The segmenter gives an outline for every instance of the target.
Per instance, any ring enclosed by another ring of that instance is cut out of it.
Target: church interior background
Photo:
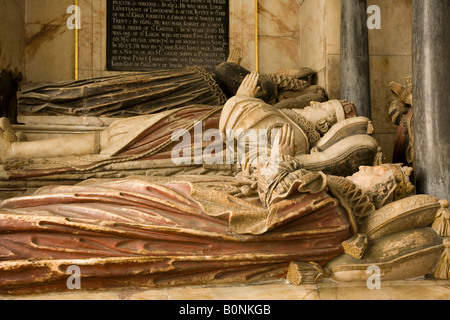
[[[261,74],[294,74],[301,68],[310,68],[314,73],[314,83],[325,90],[328,100],[339,100],[341,96],[341,24],[341,0],[229,0],[229,50],[239,49],[241,53],[241,66],[251,71],[257,71]],[[72,14],[66,10],[76,3],[72,0],[1,0],[0,5],[0,69],[8,71],[11,78],[17,81],[19,90],[23,83],[54,83],[70,80],[122,75],[123,72],[107,70],[107,0],[77,0],[81,15],[80,28],[70,29],[67,23]],[[448,300],[450,296],[450,284],[448,280],[425,276],[410,280],[399,280],[382,282],[382,290],[369,290],[364,281],[339,284],[334,282],[306,283],[294,286],[284,281],[264,283],[254,286],[181,286],[154,289],[132,288],[87,291],[79,290],[66,290],[62,292],[45,292],[38,295],[31,295],[26,291],[17,295],[9,295],[8,289],[2,291],[1,299],[35,298],[54,299],[171,299],[263,299],[431,299]],[[383,151],[384,163],[393,163],[399,127],[392,121],[389,111],[390,105],[395,99],[390,85],[393,81],[407,87],[414,70],[413,33],[413,0],[367,0],[367,7],[374,5],[380,9],[381,27],[368,30],[369,65],[370,73],[370,117],[374,130],[372,134]],[[12,123],[13,128],[22,130],[29,140],[40,140],[87,132],[108,126],[110,122],[82,118],[77,119],[58,117],[62,124],[56,127],[50,118],[17,115],[18,123]],[[2,199],[20,196],[25,192],[17,183],[1,182]],[[444,216],[449,219],[448,203],[439,198]],[[450,250],[447,237],[441,235],[444,239],[446,253]],[[447,113],[444,117],[448,118],[450,101],[447,100]],[[442,178],[448,187],[449,176]],[[450,66],[445,60],[443,65]]]

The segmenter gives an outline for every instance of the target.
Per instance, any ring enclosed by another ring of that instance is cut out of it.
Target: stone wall
[[[24,22],[25,10],[25,0],[2,0],[0,3],[0,70],[4,69],[8,69],[17,74],[17,73],[24,72],[24,55],[23,55],[25,44],[24,40],[25,36]]]
[[[67,7],[74,4],[74,0],[23,0],[26,4],[26,80],[35,82],[73,79],[75,72],[75,32],[67,28],[66,21],[70,15],[66,13]],[[259,72],[264,73],[271,73],[276,72],[280,69],[295,69],[299,67],[300,57],[299,0],[280,0],[275,2],[271,0],[259,0],[259,48]],[[79,33],[79,78],[97,77],[116,73],[107,71],[106,64],[106,0],[78,0],[81,11],[81,29]],[[255,12],[254,1],[246,0],[230,0],[230,48],[240,48],[243,52],[242,65],[251,70],[255,70]]]

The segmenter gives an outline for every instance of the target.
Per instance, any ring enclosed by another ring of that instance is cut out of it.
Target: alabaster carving
[[[32,196],[9,199],[0,203],[0,269],[4,280],[0,285],[2,292],[16,293],[63,290],[68,265],[79,265],[83,273],[83,282],[86,289],[121,286],[157,286],[245,283],[282,279],[288,274],[292,284],[320,281],[325,276],[338,281],[361,280],[363,269],[372,264],[379,265],[388,279],[399,279],[431,273],[433,265],[438,263],[444,248],[442,239],[432,228],[407,230],[384,236],[370,243],[361,260],[349,260],[343,250],[342,243],[354,235],[350,222],[358,207],[344,208],[340,202],[326,191],[331,176],[304,170],[294,158],[284,155],[274,176],[261,175],[260,169],[248,177],[240,175],[233,177],[211,176],[143,177],[109,180],[89,180],[76,186],[45,187]],[[317,265],[328,270],[321,273]],[[304,267],[312,262],[309,269]]]
[[[319,264],[312,262],[307,263],[303,262],[292,262],[288,268],[287,279],[290,284],[298,286],[302,284],[316,284],[322,281],[324,276],[324,270]]]
[[[51,83],[29,83],[23,84],[18,94],[18,114],[27,115],[111,117],[126,117],[153,114],[161,111],[180,108],[192,105],[202,105],[219,106],[224,104],[228,98],[235,95],[242,81],[251,72],[240,66],[241,54],[240,50],[233,50],[227,61],[219,65],[214,73],[210,74],[202,68],[195,66],[172,70],[158,70],[149,72],[129,73],[121,75]],[[260,85],[262,89],[258,97],[269,103],[274,104],[280,101],[287,93],[295,97],[314,93],[314,97],[325,102],[325,94],[323,90],[315,85],[311,90],[305,91],[312,86],[311,79],[301,79],[291,76],[276,74],[261,75]]]
[[[388,235],[410,229],[415,228],[429,226],[435,221],[437,212],[442,207],[438,199],[428,195],[415,195],[384,206],[377,210],[362,221],[360,225],[360,230],[367,235],[369,240],[376,240]]]
[[[257,188],[254,179],[225,177],[197,177],[159,178],[149,177],[107,181],[92,181],[73,187],[47,187],[30,197],[12,199],[1,202],[1,260],[0,267],[4,279],[0,288],[9,292],[36,284],[40,290],[55,289],[65,276],[64,267],[68,263],[79,265],[83,271],[85,288],[94,288],[103,285],[130,285],[153,286],[234,283],[251,283],[268,280],[284,279],[291,261],[314,261],[323,265],[341,252],[340,243],[347,238],[349,230],[346,215],[337,202],[323,190],[314,194],[302,193],[295,189],[284,192],[268,207],[256,197],[241,197],[233,196],[241,187]],[[310,180],[305,171],[305,182],[300,174],[294,183],[306,190],[323,176]],[[33,264],[26,261],[32,257],[38,260]],[[101,273],[107,267],[108,275]]]
[[[371,265],[380,268],[380,276],[383,281],[390,280],[411,279],[423,276],[432,272],[442,253],[444,248],[442,238],[430,228],[422,228],[420,229],[414,229],[390,235],[373,242],[366,251],[362,259],[358,259],[346,254],[343,255],[331,261],[326,267],[331,270],[331,278],[339,282],[362,281],[367,281],[371,273],[367,274]]]
[[[414,145],[414,124],[413,126],[414,118],[413,104],[412,83],[412,77],[407,77],[407,85],[405,86],[396,82],[391,82],[390,85],[391,91],[395,98],[395,100],[390,104],[389,113],[392,121],[398,128],[394,150],[394,162],[400,162],[412,166],[414,163],[415,158]]]
[[[260,169],[248,177],[191,176],[170,178],[144,177],[102,181],[87,181],[76,186],[45,187],[32,196],[6,200],[0,204],[1,258],[0,268],[5,280],[0,287],[8,292],[19,290],[54,290],[66,275],[63,268],[70,263],[80,265],[84,275],[83,281],[87,287],[96,288],[101,285],[131,285],[152,286],[254,282],[284,278],[291,262],[314,262],[322,266],[342,253],[341,243],[352,236],[349,218],[353,213],[344,209],[337,199],[326,193],[329,175],[304,170],[295,159],[287,156],[282,158],[275,176],[261,175]],[[108,266],[108,277],[103,279],[101,269]],[[33,264],[26,260],[37,259]],[[39,286],[30,289],[28,285]]]
[[[66,81],[55,83],[30,83],[24,84],[18,94],[18,113],[22,115],[47,115],[123,117],[150,114],[163,110],[182,107],[193,104],[220,105],[226,101],[226,97],[220,88],[206,71],[198,67],[190,67],[180,70],[164,70],[141,73],[133,73],[124,75],[95,78],[83,80]]]
[[[1,153],[0,160],[3,164],[2,177],[11,180],[27,179],[80,180],[88,178],[105,178],[136,174],[153,175],[198,174],[210,174],[220,167],[213,164],[203,165],[202,160],[196,161],[193,156],[201,155],[212,141],[195,141],[196,123],[203,123],[202,138],[209,129],[218,129],[221,133],[225,150],[227,141],[240,139],[239,134],[244,134],[250,130],[265,131],[269,135],[287,123],[292,129],[295,136],[294,154],[308,170],[323,171],[328,174],[341,175],[350,175],[357,171],[360,165],[373,165],[380,156],[379,145],[371,135],[370,122],[367,118],[346,119],[353,116],[353,109],[344,102],[333,100],[322,103],[315,102],[303,109],[277,109],[256,97],[260,94],[259,77],[255,74],[251,74],[246,77],[235,96],[228,100],[224,107],[215,107],[203,105],[195,105],[147,115],[118,120],[101,132],[70,136],[44,141],[18,141],[14,132],[5,119],[2,124],[0,142]],[[188,132],[192,138],[190,159],[183,162],[184,166],[173,162],[173,150],[179,144],[183,134]],[[235,174],[238,169],[229,167],[224,174]],[[251,158],[242,164],[246,172],[248,165],[255,160]],[[267,146],[271,148],[272,140],[269,136],[264,136]],[[323,152],[317,152],[316,143],[320,143]],[[247,154],[241,150],[233,150],[238,153]],[[176,131],[180,132],[179,136],[173,136]],[[232,131],[232,136],[227,135],[227,131]],[[262,150],[253,147],[249,145],[252,150]],[[259,143],[259,138],[253,142]],[[336,124],[339,128],[333,129]]]

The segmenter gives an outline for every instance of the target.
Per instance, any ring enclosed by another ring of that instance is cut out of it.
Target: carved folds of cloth
[[[68,265],[80,266],[84,288],[99,288],[123,286],[162,286],[200,284],[248,283],[285,278],[291,261],[314,261],[322,266],[342,253],[341,242],[349,237],[349,225],[346,214],[337,201],[324,192],[314,194],[294,192],[265,209],[256,196],[243,198],[234,196],[235,190],[250,188],[254,181],[242,178],[190,176],[179,179],[145,177],[105,181],[89,181],[73,187],[45,187],[31,197],[16,198],[2,202],[0,209],[0,289],[4,292],[18,292],[58,290],[66,287]]]
[[[210,74],[198,67],[190,67],[185,69],[175,70],[161,70],[149,72],[70,81],[54,83],[32,83],[24,84],[18,95],[18,112],[22,115],[51,115],[106,117],[125,117],[152,114],[162,111],[198,104],[217,106],[223,105],[227,98]]]

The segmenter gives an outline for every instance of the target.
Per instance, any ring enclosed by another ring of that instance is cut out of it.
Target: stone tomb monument
[[[92,119],[101,125],[93,131],[80,130],[79,134],[64,134],[57,138],[28,140],[2,117],[0,124],[0,145],[1,181],[7,190],[22,183],[24,188],[44,186],[26,196],[10,197],[0,202],[0,293],[16,294],[67,290],[70,266],[79,266],[84,289],[257,283],[272,280],[288,280],[291,284],[314,283],[327,279],[340,282],[367,281],[367,269],[377,265],[383,280],[401,280],[429,275],[448,280],[450,251],[449,202],[431,195],[415,194],[410,178],[413,169],[397,164],[384,164],[378,143],[371,135],[374,129],[369,118],[357,116],[354,104],[347,101],[328,100],[323,90],[310,82],[309,74],[302,71],[291,77],[251,73],[239,66],[239,55],[233,51],[228,60],[210,73],[205,68],[191,67],[53,84],[35,84],[25,88],[19,97],[19,111],[30,116]],[[111,67],[129,68],[151,63],[119,47],[121,37],[128,37],[122,26],[130,26],[150,37],[151,30],[139,29],[146,14],[171,14],[182,7],[158,7],[151,0],[142,11],[127,10],[127,1],[110,1],[117,20],[110,27],[120,39],[111,39]],[[208,132],[219,133],[212,139],[204,139]]]

